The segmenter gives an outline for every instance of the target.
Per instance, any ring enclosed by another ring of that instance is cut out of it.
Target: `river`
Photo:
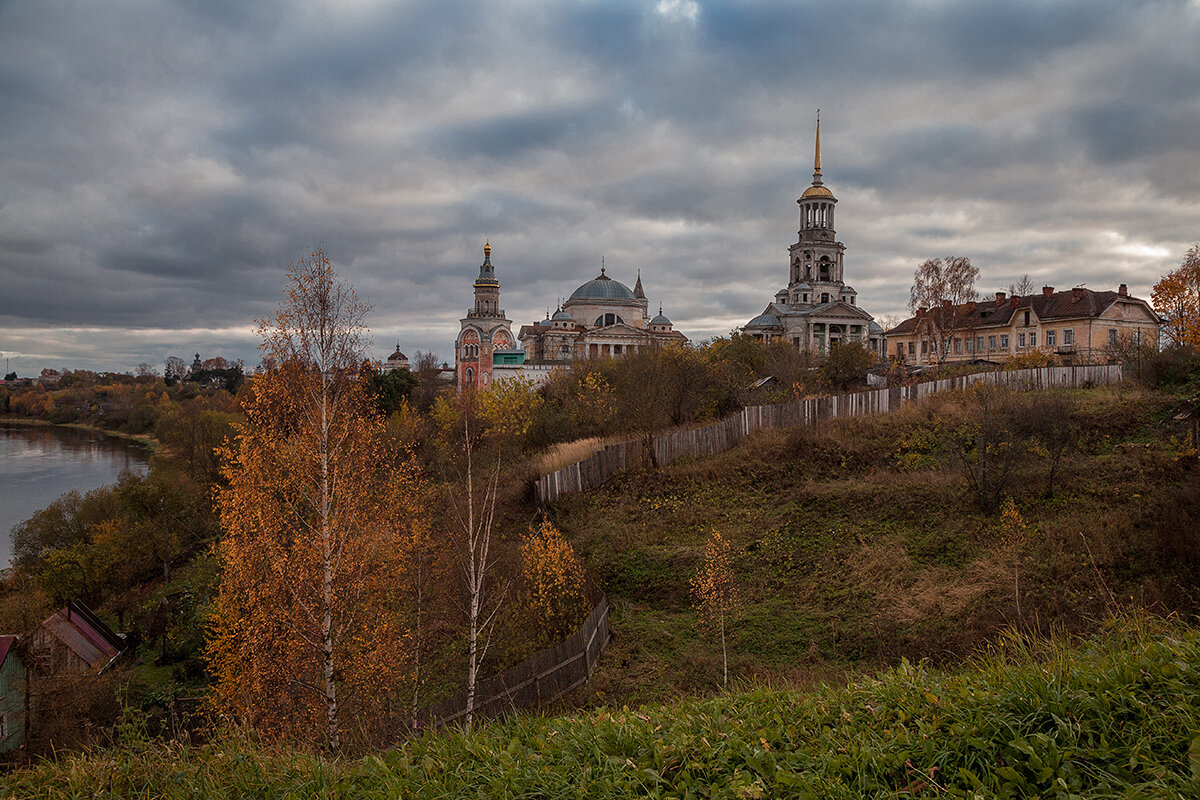
[[[141,474],[146,473],[149,449],[131,441],[90,431],[46,426],[6,425],[0,422],[0,568],[7,566],[11,556],[11,528],[73,488],[83,493],[114,482],[126,470]]]

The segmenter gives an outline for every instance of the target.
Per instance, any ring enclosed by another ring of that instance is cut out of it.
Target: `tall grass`
[[[979,797],[1195,797],[1200,785],[1200,630],[1132,615],[1111,623],[1105,631],[1083,641],[1039,640],[1014,633],[1000,640],[963,672],[940,672],[911,662],[840,688],[823,687],[807,692],[759,689],[670,706],[598,711],[575,717],[521,718],[466,734],[456,731],[433,733],[389,752],[342,760],[258,747],[235,738],[197,749],[132,743],[110,751],[64,758],[6,776],[5,796],[54,798],[137,797],[622,798],[626,797],[841,798],[914,796]]]

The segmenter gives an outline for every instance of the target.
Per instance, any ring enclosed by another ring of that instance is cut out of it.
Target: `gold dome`
[[[801,199],[814,197],[831,198],[835,197],[829,189],[822,185],[813,185],[806,189],[802,194]]]

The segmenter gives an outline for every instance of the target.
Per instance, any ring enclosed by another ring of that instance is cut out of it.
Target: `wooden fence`
[[[537,707],[551,702],[585,683],[590,677],[609,639],[609,609],[606,599],[601,600],[578,631],[557,644],[540,651],[524,661],[491,678],[479,681],[476,688],[475,718],[499,718],[517,709]],[[423,717],[427,723],[446,725],[462,720],[466,714],[466,690],[424,710]]]
[[[695,458],[724,452],[757,430],[815,424],[828,419],[889,413],[912,401],[926,398],[938,392],[962,388],[981,382],[1005,385],[1020,390],[1028,390],[1108,384],[1121,381],[1122,367],[1116,364],[1049,367],[1007,371],[983,372],[929,381],[909,386],[884,388],[846,394],[817,397],[786,404],[747,407],[738,413],[711,425],[664,433],[650,439],[655,462],[660,465],[668,465],[682,458]],[[537,500],[543,506],[568,493],[584,491],[600,486],[618,471],[646,463],[643,440],[635,440],[610,445],[590,457],[539,478],[535,485]]]

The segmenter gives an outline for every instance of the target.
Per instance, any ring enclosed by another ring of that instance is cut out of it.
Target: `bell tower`
[[[822,175],[820,121],[818,110],[816,129],[813,181],[797,201],[800,213],[800,225],[797,242],[789,247],[790,261],[788,299],[791,304],[821,303],[836,299],[844,286],[844,272],[843,259],[845,246],[837,240],[834,225],[834,213],[837,200],[831,190],[824,185]]]
[[[466,317],[460,320],[461,330],[456,342],[456,379],[460,391],[466,388],[487,388],[491,383],[494,350],[511,350],[515,342],[511,330],[511,321],[506,318],[504,310],[499,307],[500,285],[491,262],[491,248],[489,240],[484,247],[484,259],[474,284],[474,306],[467,311]]]

